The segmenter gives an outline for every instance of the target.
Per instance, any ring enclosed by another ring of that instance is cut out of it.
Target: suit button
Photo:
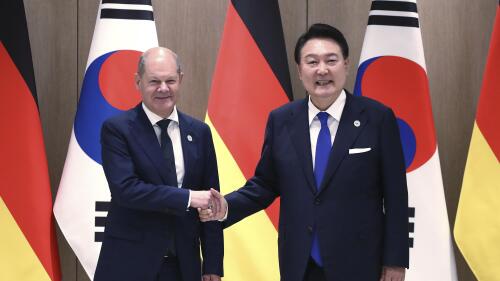
[[[315,205],[320,205],[321,201],[319,198],[316,198],[314,202]]]
[[[312,233],[313,231],[313,227],[312,226],[308,226],[307,229],[309,233]]]

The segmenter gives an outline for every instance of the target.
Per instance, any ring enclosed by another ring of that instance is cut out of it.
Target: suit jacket
[[[330,281],[378,281],[382,265],[408,267],[409,246],[408,239],[408,201],[404,160],[397,122],[392,110],[373,100],[348,94],[321,187],[318,193],[313,173],[308,115],[308,98],[294,101],[271,112],[267,124],[262,154],[254,175],[242,188],[226,196],[229,207],[228,217],[225,223],[226,227],[253,213],[269,206],[276,197],[280,196],[280,215],[278,235],[279,257],[281,281],[302,281],[310,254],[313,228],[317,231],[326,278]],[[371,148],[364,153],[350,154],[349,148]]]
[[[105,228],[104,237],[94,280],[121,280],[141,281],[155,280],[167,249],[168,236],[174,235],[177,256],[183,281],[200,281],[202,273],[222,275],[223,245],[222,225],[218,222],[200,223],[196,209],[187,208],[189,189],[207,189],[211,187],[218,189],[219,184],[215,151],[210,130],[208,125],[178,111],[185,170],[182,188],[166,185],[168,174],[166,161],[162,155],[161,148],[154,130],[140,103],[137,107],[115,117],[109,119],[102,125],[101,136],[103,167],[112,197]],[[200,241],[204,260],[202,267],[200,257]]]

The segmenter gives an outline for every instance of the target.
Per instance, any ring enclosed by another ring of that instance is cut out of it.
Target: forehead
[[[164,56],[148,57],[145,61],[145,75],[177,75],[177,66],[175,58],[169,55]]]
[[[335,55],[341,55],[341,49],[338,43],[332,39],[324,38],[314,38],[307,41],[304,45],[301,51],[301,57],[303,58],[309,56],[314,56]]]

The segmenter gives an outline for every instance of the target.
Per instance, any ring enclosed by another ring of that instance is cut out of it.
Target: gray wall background
[[[434,117],[437,133],[447,206],[452,228],[454,222],[469,143],[496,9],[498,5],[498,0],[451,0],[445,1],[419,0],[418,4]],[[41,117],[50,171],[53,196],[56,194],[66,154],[99,4],[99,0],[24,0],[31,43]],[[157,30],[160,44],[176,50],[182,59],[185,73],[182,99],[179,106],[187,113],[203,119],[206,111],[208,96],[222,32],[228,0],[153,0]],[[279,0],[295,98],[302,98],[305,94],[298,79],[292,55],[296,38],[312,23],[323,22],[335,25],[345,33],[351,48],[351,72],[346,88],[352,91],[371,1],[370,0]],[[58,232],[59,248],[64,281],[89,280],[63,236]],[[459,251],[455,248],[459,280],[466,281],[475,280]]]

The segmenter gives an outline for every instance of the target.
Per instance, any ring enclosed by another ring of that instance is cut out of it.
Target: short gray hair
[[[137,72],[140,77],[142,77],[145,71],[145,67],[147,52],[145,52],[140,56],[138,64]],[[181,75],[182,71],[180,59],[178,55],[176,53],[172,52],[173,55],[176,61],[177,69],[177,73]]]

